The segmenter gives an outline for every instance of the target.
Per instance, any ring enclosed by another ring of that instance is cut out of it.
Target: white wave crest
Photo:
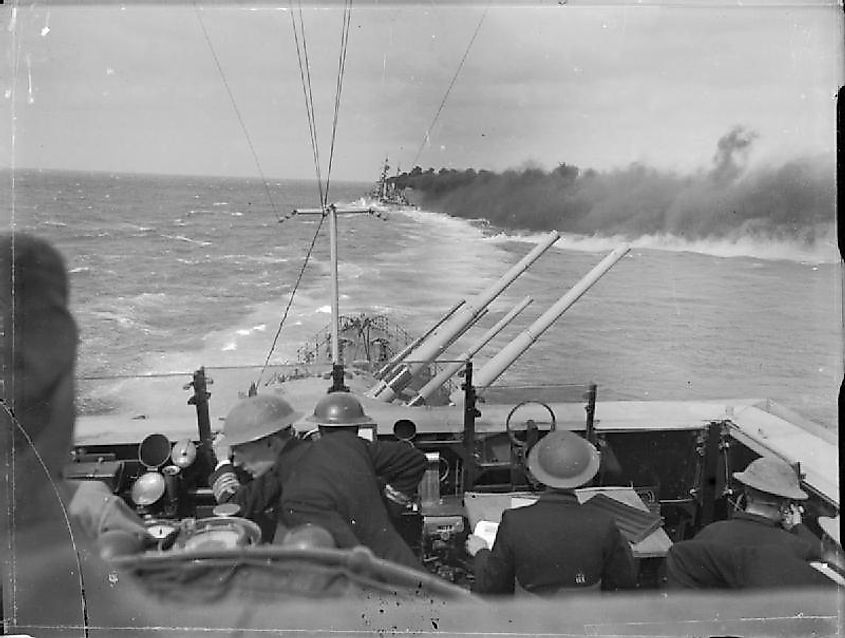
[[[670,234],[645,235],[632,239],[618,235],[612,236],[563,234],[554,247],[560,250],[569,250],[587,252],[604,252],[612,250],[623,244],[628,244],[633,248],[658,250],[674,252],[690,252],[725,258],[753,258],[765,260],[783,260],[801,263],[834,263],[840,260],[835,239],[831,235],[810,245],[800,241],[741,235],[730,238],[705,238],[692,240]],[[525,233],[501,231],[486,238],[487,242],[500,243],[515,241],[538,244],[548,233]]]
[[[200,240],[196,240],[182,235],[162,235],[162,237],[179,241],[195,244],[203,247],[212,245],[212,242]]]

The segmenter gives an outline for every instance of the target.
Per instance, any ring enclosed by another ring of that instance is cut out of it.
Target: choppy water
[[[277,219],[297,207],[315,206],[317,189],[309,182],[279,182],[268,186],[250,180],[22,171],[14,177],[14,227],[47,237],[64,253],[71,274],[73,310],[81,327],[79,376],[190,371],[201,365],[263,364],[317,225],[316,218],[298,216],[278,224]],[[600,398],[694,399],[768,396],[833,429],[836,423],[836,400],[842,373],[840,264],[827,256],[750,242],[688,244],[677,238],[646,236],[633,241],[633,250],[550,329],[501,379],[501,383],[574,383],[596,381]],[[443,214],[422,211],[390,214],[385,221],[361,214],[340,219],[341,312],[385,311],[412,332],[421,332],[460,298],[479,292],[531,249],[539,236],[520,236]],[[554,302],[617,243],[611,238],[566,236],[493,304],[492,311],[469,336],[480,334],[528,293],[535,304],[478,355],[480,364]],[[328,246],[325,233],[321,234],[273,356],[274,362],[293,358],[299,344],[329,322]],[[333,201],[353,201],[367,192],[368,184],[333,185]]]

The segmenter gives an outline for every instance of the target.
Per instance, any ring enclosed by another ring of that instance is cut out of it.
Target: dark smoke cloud
[[[718,140],[716,153],[713,158],[714,166],[712,177],[718,181],[731,180],[739,176],[742,170],[742,166],[753,141],[758,135],[752,131],[747,131],[742,126],[737,126]]]
[[[622,235],[632,240],[643,235],[670,234],[691,240],[752,238],[797,241],[808,245],[830,236],[835,218],[835,173],[829,162],[818,158],[800,158],[782,165],[747,169],[746,161],[757,134],[737,126],[719,140],[711,169],[686,176],[638,164],[610,172],[585,171],[563,163],[549,173],[534,166],[498,173],[482,170],[416,169],[394,178],[398,187],[413,187],[413,197],[422,207],[466,218],[483,217],[497,225],[512,229],[551,230],[589,235]]]

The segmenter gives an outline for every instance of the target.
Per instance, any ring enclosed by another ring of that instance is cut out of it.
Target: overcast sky
[[[776,163],[800,155],[832,154],[835,147],[835,95],[843,81],[842,12],[835,4],[702,8],[676,8],[619,3],[600,6],[549,2],[529,8],[469,3],[449,6],[429,4],[353,6],[331,178],[373,181],[386,154],[403,169],[424,166],[500,170],[534,164],[549,170],[561,162],[604,171],[639,161],[664,170],[686,172],[710,167],[718,139],[738,124],[757,134],[752,161]],[[228,5],[25,6],[1,9],[4,65],[4,106],[15,114],[0,118],[0,158],[5,166],[162,173],[314,178],[315,172],[290,9],[285,1],[282,9]],[[341,38],[342,6],[302,9],[323,175],[328,161]],[[434,126],[428,131],[477,28],[479,32]]]

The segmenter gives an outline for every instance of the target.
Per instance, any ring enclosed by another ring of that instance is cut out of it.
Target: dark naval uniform
[[[756,588],[836,587],[835,582],[815,569],[807,562],[776,544],[744,545],[732,546],[728,544],[690,540],[676,543],[669,549],[666,564],[667,587],[671,589],[735,589]]]
[[[551,595],[562,592],[595,589],[610,590],[635,586],[636,575],[632,552],[611,516],[587,504],[579,505],[574,493],[548,492],[541,495],[537,502],[529,506],[504,511],[492,550],[481,549],[475,557],[475,592],[485,594],[512,594],[516,587],[538,595]]]
[[[814,536],[807,527],[802,524],[797,525],[788,532],[774,521],[765,517],[745,512],[738,512],[729,520],[715,522],[703,528],[695,537],[696,541],[726,545],[733,547],[776,545],[802,559],[808,561],[820,559],[822,549],[820,540]]]
[[[342,431],[325,434],[310,445],[285,482],[282,497],[282,521],[290,527],[307,523],[319,525],[330,531],[338,547],[347,548],[362,545],[369,547],[376,556],[419,569],[419,562],[392,524],[383,497],[384,487],[387,483],[404,495],[414,496],[427,465],[425,454],[403,442],[370,442],[350,432]]]
[[[240,506],[239,515],[257,522],[262,528],[264,541],[271,540],[279,514],[276,510],[280,508],[283,487],[293,467],[311,444],[294,438],[287,441],[275,464],[264,474],[244,484],[238,482],[231,463],[223,463],[212,474],[209,480],[217,503],[235,503]]]

